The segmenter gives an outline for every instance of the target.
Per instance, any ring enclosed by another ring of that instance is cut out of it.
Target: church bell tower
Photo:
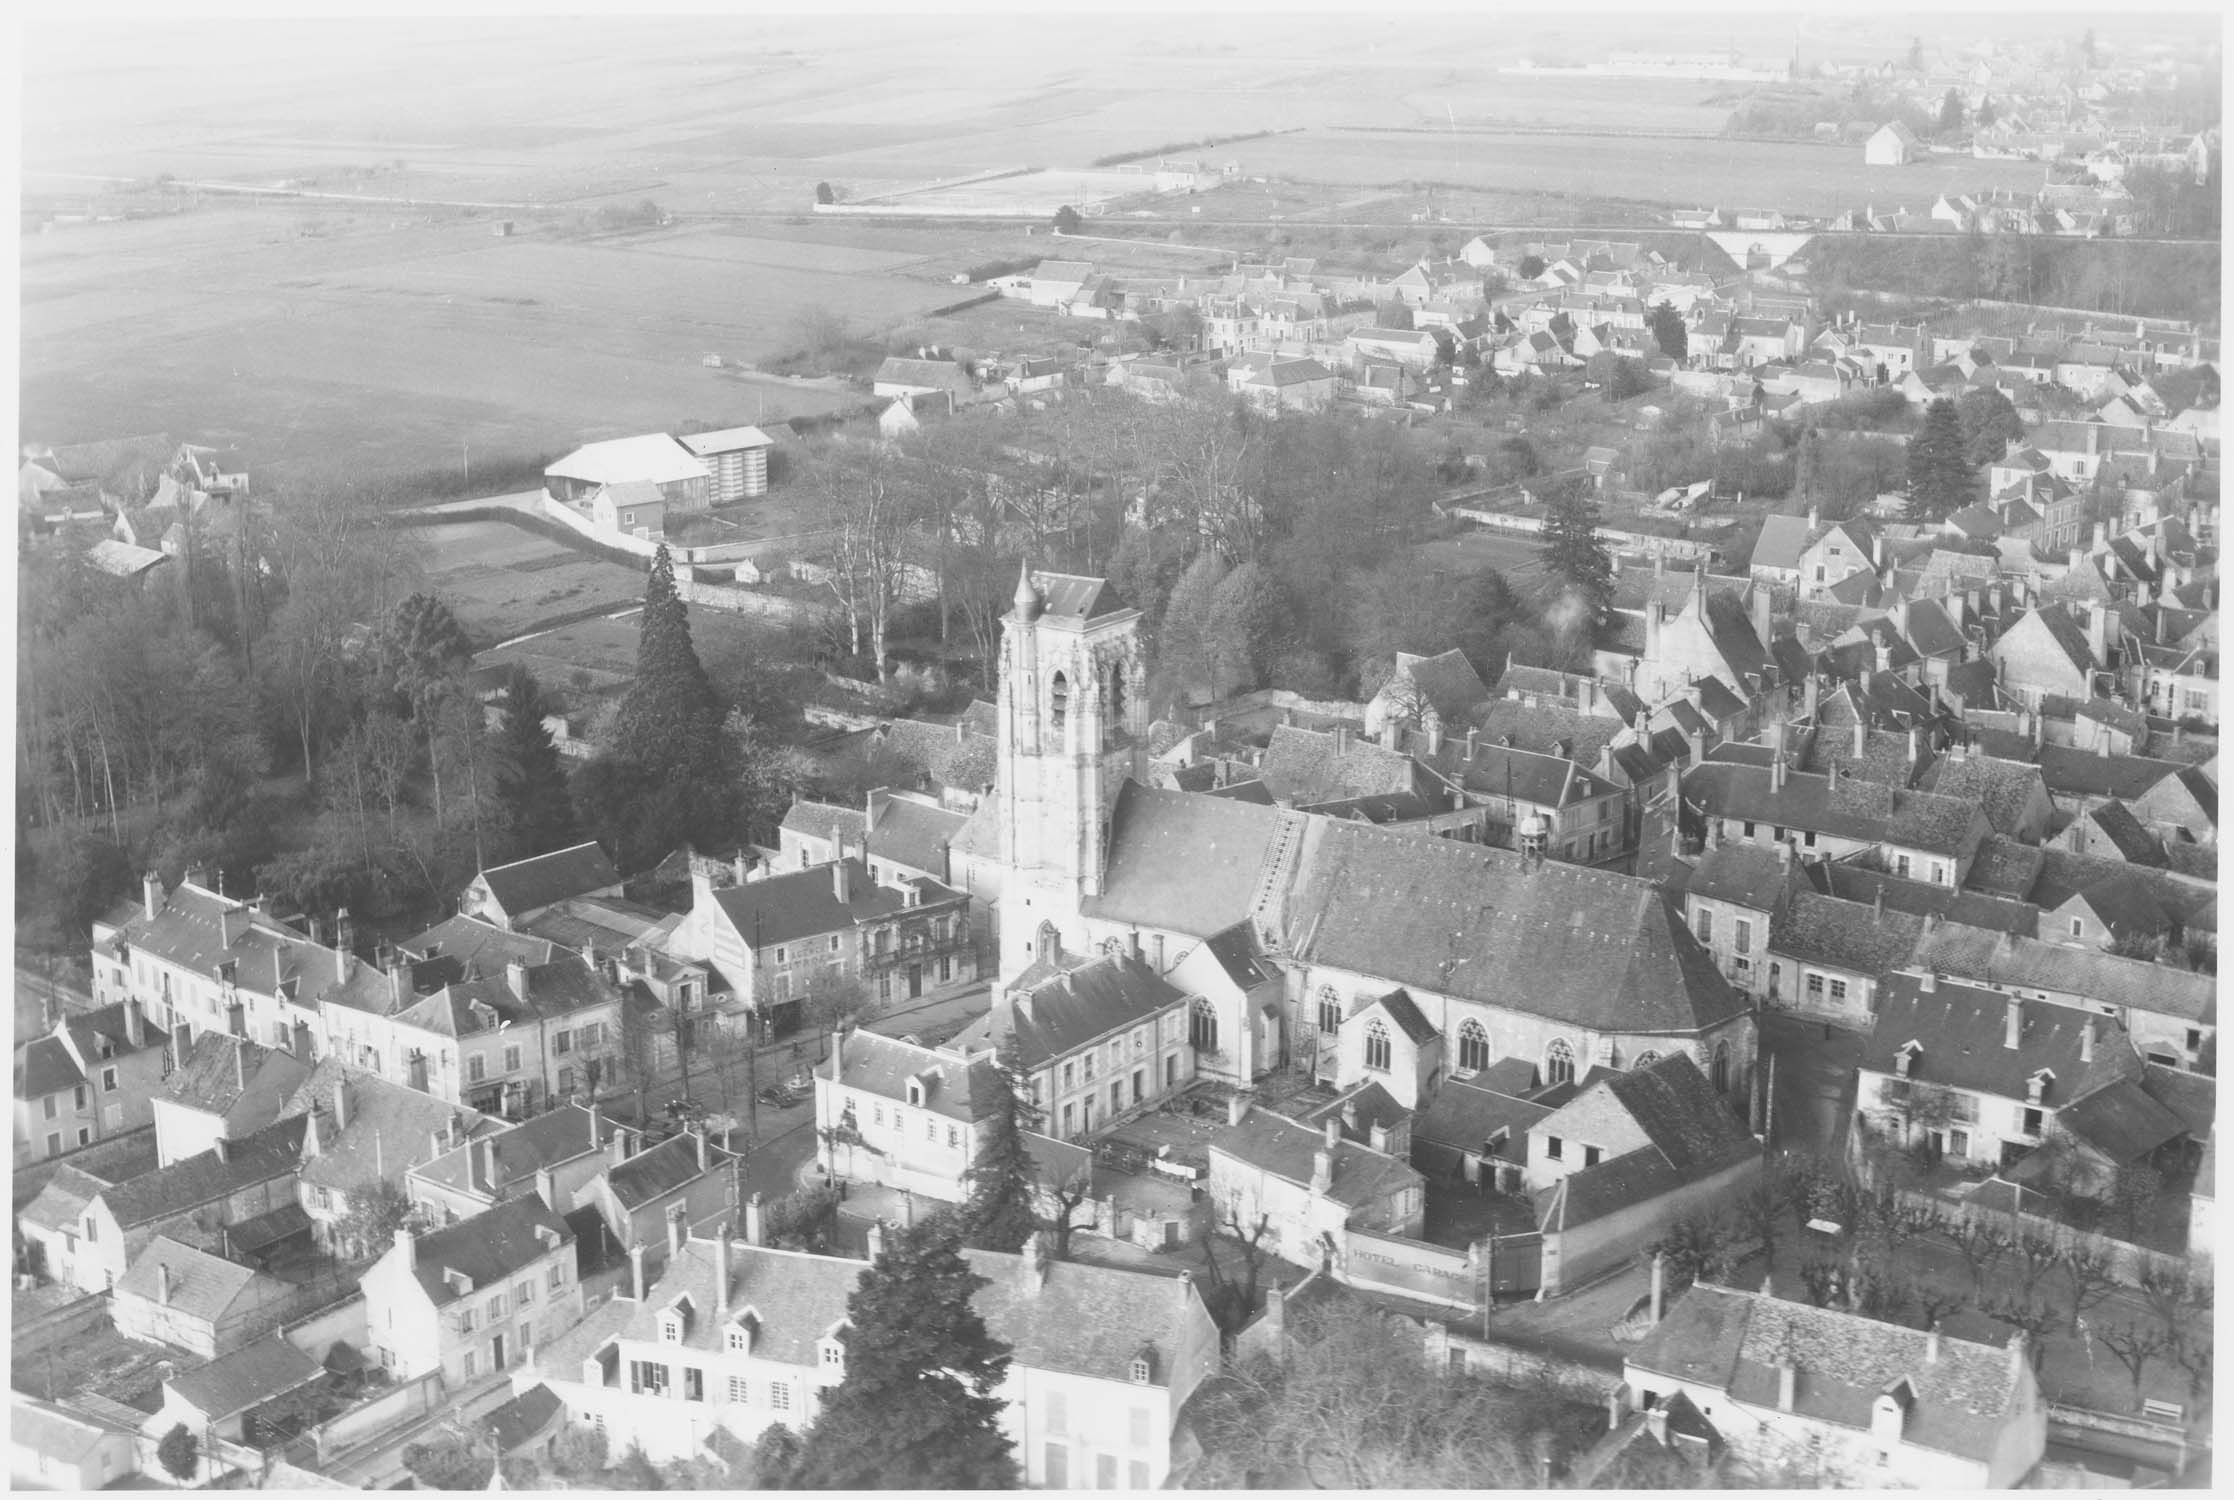
[[[1145,662],[1139,636],[1140,611],[1121,605],[1104,579],[1029,570],[1021,571],[1012,610],[1004,619],[999,672],[997,788],[1003,859],[999,972],[1004,980],[1053,950],[1084,950],[1083,902],[1101,891],[1111,810],[1125,779],[1141,774],[1146,735]]]

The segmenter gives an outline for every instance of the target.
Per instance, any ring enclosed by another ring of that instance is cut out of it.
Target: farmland
[[[1680,206],[1768,206],[1790,213],[1826,215],[1869,204],[1924,211],[1938,194],[2038,186],[2041,169],[2035,164],[1954,157],[1897,168],[1867,168],[1859,148],[1736,139],[1550,135],[1530,132],[1397,132],[1326,129],[1249,141],[1231,149],[1246,174],[1334,185],[1383,186],[1415,181],[1484,189],[1564,194],[1574,198],[1624,199]]]
[[[477,642],[502,642],[550,619],[603,605],[621,608],[641,597],[643,581],[639,571],[500,522],[481,521],[435,527],[412,533],[422,544],[429,582],[450,602],[460,621]]]

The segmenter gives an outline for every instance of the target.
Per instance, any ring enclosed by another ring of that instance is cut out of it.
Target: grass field
[[[1250,141],[1232,149],[1246,173],[1320,183],[1382,186],[1412,181],[1446,182],[1474,188],[1563,193],[1574,197],[1632,199],[1681,206],[1767,206],[1790,213],[1831,214],[1867,204],[1922,212],[1941,193],[2038,186],[2041,169],[2035,164],[1952,158],[1893,168],[1867,167],[1860,149],[1762,141],[1637,137],[1598,137],[1464,131],[1453,134],[1329,130]]]
[[[625,685],[633,677],[640,632],[637,615],[630,614],[618,619],[598,618],[561,627],[480,656],[479,665],[518,662],[527,666],[542,682],[571,693],[584,674],[588,690],[593,693]],[[747,655],[765,655],[770,641],[782,632],[779,626],[699,607],[689,613],[694,646],[710,674],[720,679],[725,665]]]
[[[640,598],[644,581],[640,572],[502,522],[473,522],[415,530],[430,585],[446,599],[474,640],[488,645],[511,638],[544,620],[604,603],[619,608]]]

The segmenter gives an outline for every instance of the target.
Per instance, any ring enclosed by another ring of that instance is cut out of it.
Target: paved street
[[[1769,1145],[1772,1151],[1813,1154],[1831,1162],[1843,1161],[1847,1123],[1855,1093],[1855,1069],[1865,1039],[1859,1034],[1778,1012],[1763,1012],[1760,1018],[1761,1075],[1766,1078],[1771,1056],[1776,1060]]]

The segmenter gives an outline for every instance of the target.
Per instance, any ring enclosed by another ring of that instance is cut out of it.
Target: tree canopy
[[[1688,331],[1683,319],[1670,302],[1663,301],[1655,304],[1648,315],[1648,326],[1661,353],[1681,364],[1688,358]]]
[[[1569,481],[1552,486],[1542,533],[1542,560],[1547,573],[1572,595],[1586,603],[1591,622],[1602,621],[1610,609],[1614,590],[1614,570],[1609,550],[1596,533],[1600,512],[1585,483]]]
[[[1001,1429],[1003,1402],[996,1392],[1008,1369],[1011,1350],[989,1335],[971,1297],[985,1282],[961,1256],[953,1215],[940,1214],[911,1227],[888,1230],[885,1252],[864,1271],[848,1305],[844,1377],[830,1392],[804,1441],[789,1482],[794,1488],[897,1489],[1014,1488],[1021,1482],[1012,1442]]]
[[[1912,438],[1907,448],[1908,471],[1914,519],[1941,521],[1971,501],[1976,473],[1968,458],[1961,418],[1954,400],[1942,397],[1932,401],[1926,410],[1923,428]]]
[[[515,664],[505,678],[499,701],[499,716],[491,752],[495,767],[495,797],[505,823],[512,858],[527,857],[567,846],[575,840],[576,826],[565,768],[545,719],[551,711],[534,676],[525,666]]]
[[[978,1150],[968,1173],[969,1194],[961,1208],[962,1233],[971,1247],[1008,1253],[1018,1253],[1040,1225],[1034,1204],[1037,1169],[1022,1136],[1038,1121],[1013,1032],[1002,1041],[997,1060],[1003,1087],[993,1112],[980,1126]]]

